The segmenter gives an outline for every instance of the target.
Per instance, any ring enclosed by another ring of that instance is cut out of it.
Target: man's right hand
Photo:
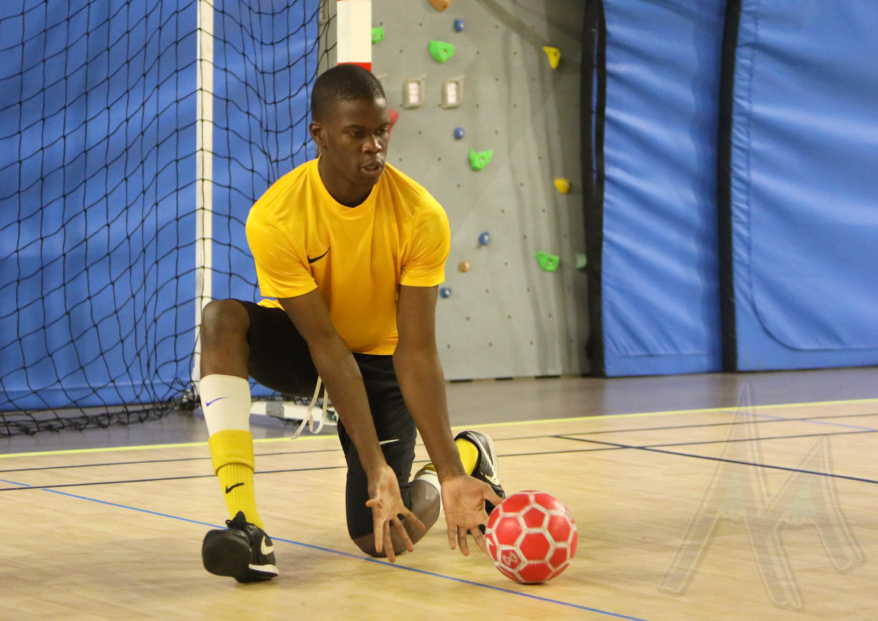
[[[398,531],[408,550],[413,549],[410,537],[397,516],[401,515],[420,528],[425,528],[423,524],[403,503],[396,474],[387,464],[377,436],[361,372],[347,344],[337,333],[320,292],[316,290],[295,298],[278,299],[280,303],[307,344],[316,368],[332,398],[338,415],[355,447],[361,463],[368,476],[369,499],[366,504],[372,509],[376,552],[384,551],[391,562],[396,560],[390,536],[391,525]]]
[[[376,552],[380,553],[385,550],[387,558],[391,563],[395,562],[395,554],[391,538],[391,524],[398,534],[404,541],[407,551],[412,552],[414,548],[410,537],[398,516],[403,516],[407,521],[421,530],[427,529],[420,519],[405,506],[401,497],[397,477],[392,468],[385,464],[373,475],[369,476],[368,490],[370,498],[366,504],[372,509]]]

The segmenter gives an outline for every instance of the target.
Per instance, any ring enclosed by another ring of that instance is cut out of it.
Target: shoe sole
[[[249,551],[244,561],[245,565],[240,565],[241,557],[236,558],[234,553],[225,557],[219,556],[224,553],[218,550],[223,546],[212,546],[211,550],[202,552],[205,567],[211,574],[227,577],[232,577],[238,582],[243,584],[270,580],[278,576],[278,572],[275,566],[255,566],[249,564]]]
[[[249,543],[242,538],[235,536],[227,536],[221,535],[205,540],[202,551],[203,564],[206,570],[215,575],[230,577],[237,579],[245,579],[249,571],[249,565],[251,553]]]

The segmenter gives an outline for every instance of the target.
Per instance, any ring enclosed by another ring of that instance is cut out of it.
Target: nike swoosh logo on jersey
[[[237,487],[245,485],[242,481],[231,486],[226,487],[225,489],[225,493],[227,494],[231,491]]]
[[[319,256],[314,258],[310,258],[309,256],[308,260],[309,264],[311,264],[321,259],[327,255],[330,250],[330,248],[328,248],[326,252]]]
[[[212,404],[219,400],[226,399],[229,397],[225,396],[223,397],[219,397],[207,402],[206,405],[208,407]]]
[[[266,556],[273,553],[273,546],[267,546],[265,537],[262,538],[260,549],[261,553]]]
[[[394,442],[398,442],[400,440],[398,439],[391,439],[389,440],[381,441],[380,440],[379,445],[382,445]]]

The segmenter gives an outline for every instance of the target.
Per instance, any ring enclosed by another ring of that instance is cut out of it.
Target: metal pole
[[[196,383],[200,378],[200,364],[201,352],[200,331],[203,309],[212,300],[212,247],[213,243],[212,180],[213,121],[214,35],[214,6],[210,0],[198,0],[197,60],[196,175],[196,248],[195,347],[193,359],[192,380]]]

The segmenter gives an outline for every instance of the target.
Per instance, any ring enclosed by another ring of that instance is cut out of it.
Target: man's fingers
[[[456,547],[456,528],[452,525],[448,523],[447,530],[447,535],[450,549],[455,551]]]
[[[366,505],[372,509],[373,519],[373,527],[375,546],[376,553],[381,553],[384,548],[384,526],[385,520],[380,517],[380,510],[381,502],[378,497],[373,497],[366,501]]]
[[[468,556],[469,552],[467,538],[467,529],[460,527],[457,530],[458,537],[458,542],[461,552],[464,556]]]
[[[409,535],[401,521],[398,519],[394,519],[392,522],[393,526],[397,531],[399,535],[403,540],[407,551],[413,552],[414,548],[413,544]]]
[[[389,523],[385,522],[384,527],[384,545],[386,556],[389,562],[394,563],[396,559],[396,556],[392,542],[391,536],[390,525]]]
[[[488,553],[486,538],[478,528],[477,528],[472,531],[473,538],[475,542],[483,552],[487,555]]]
[[[373,517],[374,523],[374,529],[375,549],[377,553],[381,553],[383,550],[384,539],[383,532],[384,531],[383,522],[380,520],[375,520]]]
[[[490,502],[496,506],[502,503],[504,499],[497,495],[494,491],[489,485],[485,484],[487,489],[488,493],[485,494],[485,498]]]
[[[422,521],[412,512],[406,508],[402,514],[408,522],[412,523],[416,527],[420,530],[426,531],[426,527]]]

